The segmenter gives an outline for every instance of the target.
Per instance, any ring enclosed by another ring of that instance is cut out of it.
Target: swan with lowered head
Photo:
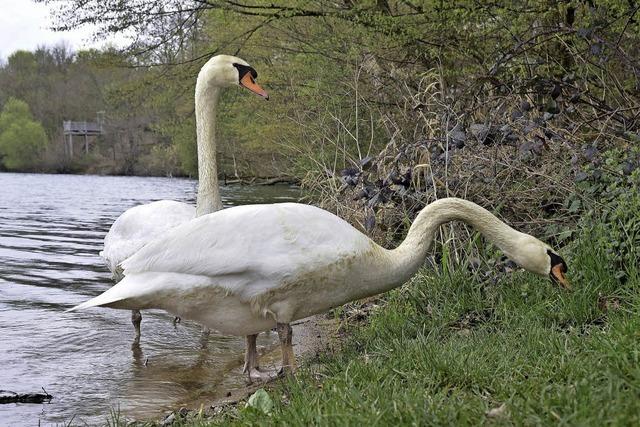
[[[207,61],[198,74],[195,92],[195,104],[199,179],[196,208],[186,203],[170,200],[161,200],[133,207],[121,214],[112,225],[104,240],[104,249],[100,253],[113,275],[115,281],[120,281],[123,276],[119,264],[131,256],[146,244],[166,231],[188,221],[198,216],[214,212],[222,208],[217,175],[215,126],[216,110],[221,90],[228,87],[239,86],[245,88],[266,99],[268,95],[255,81],[257,73],[247,62],[237,57],[226,55],[218,55]],[[132,320],[135,330],[136,342],[140,337],[140,326],[142,318],[140,311],[135,308],[132,312]]]
[[[351,301],[385,292],[406,282],[422,265],[439,226],[456,219],[473,226],[520,266],[533,273],[548,277],[565,288],[570,286],[564,275],[568,269],[564,260],[550,247],[534,237],[514,230],[482,207],[463,199],[447,198],[430,203],[417,216],[403,242],[393,251],[383,248],[339,217],[316,207],[294,203],[238,206],[201,217],[175,228],[147,245],[122,264],[126,277],[108,291],[70,310],[99,306],[123,309],[161,308],[181,317],[189,318],[226,334],[252,336],[275,326],[280,336],[284,371],[294,370],[295,362],[291,340],[291,322],[325,311]],[[247,350],[246,363],[250,373],[258,368],[256,350]]]

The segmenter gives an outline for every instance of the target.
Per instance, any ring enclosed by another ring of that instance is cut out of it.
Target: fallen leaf
[[[490,418],[495,418],[500,417],[506,414],[506,403],[504,403],[498,407],[491,409],[490,410],[486,412],[486,416]]]
[[[256,391],[255,393],[250,396],[247,402],[247,407],[254,408],[266,414],[270,414],[273,407],[273,403],[269,395],[265,390],[261,388]]]

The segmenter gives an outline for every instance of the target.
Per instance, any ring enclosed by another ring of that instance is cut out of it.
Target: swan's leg
[[[135,340],[138,341],[140,340],[141,332],[141,324],[142,316],[140,311],[138,310],[132,310],[131,320],[135,330]]]
[[[292,344],[292,329],[289,323],[277,323],[277,330],[281,346],[283,364],[282,369],[282,373],[286,375],[293,373],[296,368],[295,357]]]
[[[246,336],[246,340],[245,361],[244,365],[243,372],[249,374],[249,379],[251,379],[251,372],[258,369],[258,358],[256,342],[257,338],[257,334],[255,334]]]
[[[201,338],[200,338],[203,348],[207,345],[211,333],[211,329],[204,325],[202,325]]]
[[[246,336],[246,341],[245,362],[243,370],[248,376],[249,384],[255,380],[268,381],[276,377],[276,372],[265,372],[261,371],[258,365],[258,356],[256,342],[258,334]]]

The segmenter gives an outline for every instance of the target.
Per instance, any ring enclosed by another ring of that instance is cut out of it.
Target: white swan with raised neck
[[[222,208],[217,175],[216,150],[216,109],[221,91],[225,88],[237,86],[243,87],[266,99],[268,95],[255,81],[257,73],[247,62],[238,57],[226,55],[217,55],[207,61],[200,71],[197,79],[195,93],[196,129],[198,153],[198,165],[199,179],[196,208],[189,204],[171,200],[161,200],[133,207],[121,214],[112,225],[104,240],[104,249],[100,253],[117,282],[122,279],[122,273],[118,266],[145,245],[163,233],[200,215],[213,212]],[[142,317],[139,310],[133,310],[132,319],[137,341],[140,337],[140,325]]]
[[[197,78],[195,93],[195,108],[197,135],[199,182],[196,207],[198,216],[214,212],[223,208],[219,190],[217,171],[216,112],[221,92],[224,88],[235,86],[241,86],[268,100],[268,95],[255,81],[257,73],[247,62],[237,57],[226,55],[218,55],[209,60],[201,69]]]

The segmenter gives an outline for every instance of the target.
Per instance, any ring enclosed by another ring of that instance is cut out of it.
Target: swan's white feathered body
[[[403,242],[394,250],[384,249],[337,216],[315,207],[294,203],[242,206],[202,216],[171,230],[148,244],[122,263],[126,277],[110,290],[70,310],[99,306],[126,309],[161,308],[180,316],[193,319],[224,333],[247,336],[247,352],[245,356],[245,372],[258,371],[255,333],[277,326],[285,371],[295,369],[291,322],[362,297],[375,295],[399,286],[415,273],[422,264],[439,226],[449,221],[460,220],[471,224],[518,264],[533,273],[548,277],[565,287],[570,287],[564,275],[567,270],[565,261],[547,245],[532,236],[516,231],[476,204],[455,198],[437,200],[421,210]]]
[[[196,213],[195,207],[188,204],[171,200],[160,200],[131,208],[120,215],[112,225],[104,240],[104,249],[99,254],[105,261],[108,267],[114,276],[114,279],[119,280],[121,275],[118,268],[120,263],[131,256],[145,245],[165,232],[194,218]]]
[[[381,255],[386,251],[343,220],[325,210],[302,204],[284,203],[282,204],[240,206],[203,216],[177,227],[145,246],[122,264],[125,276],[122,281],[101,295],[74,308],[79,309],[95,306],[104,306],[123,309],[161,308],[181,317],[192,319],[226,334],[249,335],[274,327],[277,322],[288,322],[321,312],[370,293],[366,274],[376,251]]]

